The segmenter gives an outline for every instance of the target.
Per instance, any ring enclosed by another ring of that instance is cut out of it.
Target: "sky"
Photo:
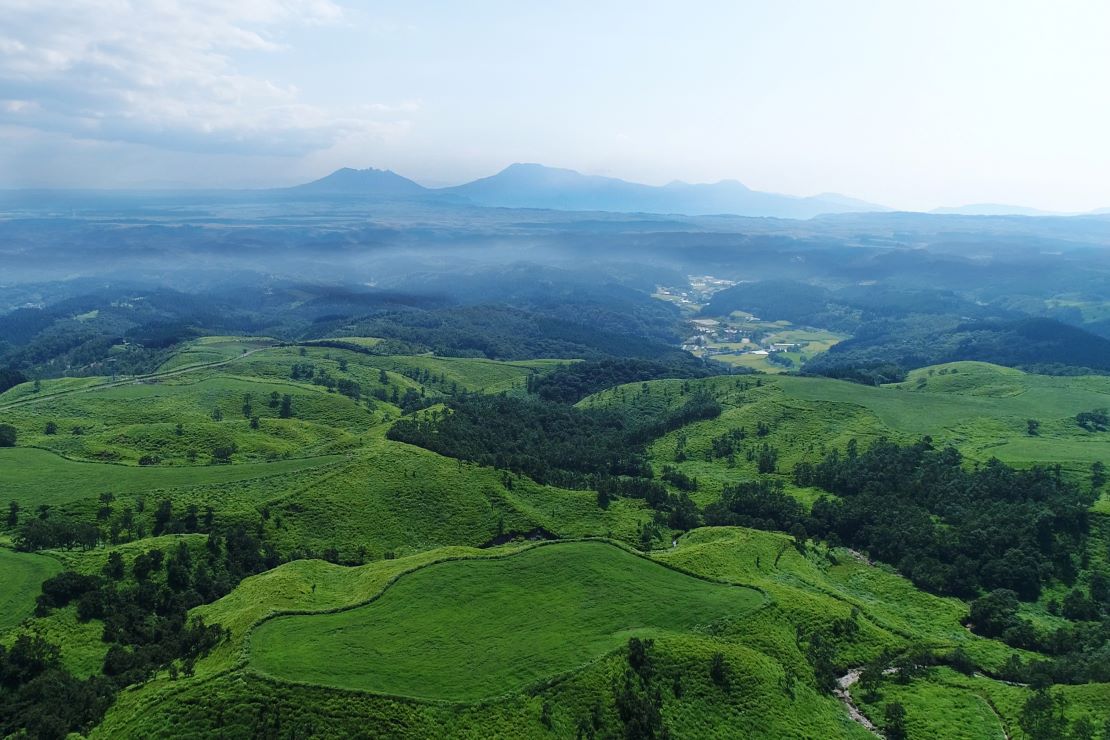
[[[921,210],[970,203],[1006,203],[1071,213],[1110,206],[1110,4],[1102,0],[944,0],[582,1],[355,2],[348,0],[0,0],[0,187],[267,187],[297,184],[344,166],[389,168],[429,186],[455,184],[491,174],[514,162],[534,162],[654,184],[737,179],[755,189],[799,195],[836,192],[897,208]]]

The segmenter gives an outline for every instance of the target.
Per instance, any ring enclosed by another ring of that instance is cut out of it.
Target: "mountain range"
[[[429,188],[390,170],[342,168],[316,181],[271,192],[313,196],[431,200],[489,207],[686,215],[691,216],[729,215],[794,219],[806,219],[825,214],[891,212],[891,208],[835,193],[801,197],[753,190],[733,178],[713,183],[693,184],[675,180],[661,187],[531,163],[515,163],[493,175],[452,187]],[[1055,216],[1074,215],[1005,204],[983,203],[933,209],[928,213],[939,215],[1008,216]],[[1100,209],[1086,215],[1110,214],[1110,209]]]
[[[291,188],[286,192],[327,195],[446,199],[478,206],[586,211],[636,212],[662,214],[707,215],[721,214],[802,219],[832,213],[889,211],[885,207],[832,193],[806,197],[799,197],[756,191],[735,180],[725,180],[710,184],[693,184],[675,181],[659,187],[608,177],[585,175],[573,170],[519,163],[511,165],[496,174],[454,187],[428,188],[389,170],[343,168],[321,179]]]

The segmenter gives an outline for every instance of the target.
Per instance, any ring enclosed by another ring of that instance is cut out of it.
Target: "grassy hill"
[[[450,562],[427,567],[400,579],[373,603],[343,612],[277,618],[260,625],[251,638],[251,664],[265,673],[285,679],[422,698],[470,701],[520,690],[535,682],[585,664],[621,646],[631,636],[649,637],[710,627],[718,619],[738,619],[764,601],[758,591],[709,583],[660,567],[610,545],[582,542],[541,547],[500,559]]]
[[[197,666],[196,677],[172,680],[163,674],[142,689],[122,696],[96,735],[204,736],[219,731],[248,732],[260,716],[332,736],[355,731],[361,721],[391,727],[398,736],[422,736],[429,732],[455,737],[543,733],[542,704],[551,705],[554,735],[572,737],[579,719],[592,716],[594,701],[600,701],[601,727],[618,732],[620,722],[608,693],[624,662],[619,647],[631,630],[656,636],[656,665],[667,678],[664,716],[675,734],[700,736],[730,730],[766,737],[868,737],[868,733],[849,720],[838,703],[813,688],[802,635],[849,623],[855,626],[834,638],[840,671],[865,663],[879,654],[921,644],[941,655],[961,646],[985,666],[998,666],[1013,650],[969,633],[960,622],[967,610],[960,601],[925,595],[901,578],[840,551],[811,548],[803,554],[783,535],[738,528],[707,528],[692,532],[656,559],[703,578],[745,587],[736,590],[661,568],[606,544],[585,542],[504,551],[446,548],[349,569],[317,561],[297,561],[250,579],[225,598],[196,612],[231,627],[231,638]],[[930,687],[959,674],[937,667],[905,688],[891,679],[881,689],[887,700],[921,691],[926,698],[906,701],[911,736],[923,737],[938,726]],[[1002,721],[1013,727],[1028,689],[980,677],[973,690],[960,691],[952,701],[977,702],[978,691],[1011,696],[1001,720],[977,716],[981,726],[1001,735]],[[710,658],[722,652],[733,672],[729,690],[716,686],[707,674]],[[1075,686],[1076,709],[1102,717],[1099,695]],[[529,636],[528,659],[486,661],[520,647],[522,636]],[[881,718],[882,702],[858,702],[872,717]],[[955,727],[965,716],[954,712],[940,726]],[[432,692],[437,701],[398,697]],[[677,674],[683,689],[680,701],[671,686]],[[386,661],[372,659],[373,653],[396,650]],[[597,589],[595,598],[580,598],[581,589]],[[620,604],[647,600],[628,612]],[[457,619],[465,628],[445,628]]]
[[[101,674],[107,653],[104,619],[81,619],[76,602],[35,616],[34,603],[43,582],[63,568],[99,578],[118,555],[125,571],[117,590],[135,586],[129,571],[152,549],[215,561],[228,545],[216,535],[238,525],[259,539],[272,563],[190,614],[228,630],[211,650],[195,661],[179,660],[119,694],[92,737],[354,736],[372,727],[398,737],[620,736],[625,730],[619,695],[629,663],[628,638],[652,638],[650,693],[658,690],[660,715],[674,736],[872,737],[821,684],[820,669],[842,676],[873,661],[926,652],[937,663],[905,684],[889,673],[873,695],[853,686],[853,702],[877,725],[892,700],[906,707],[908,737],[1017,736],[1022,707],[1033,690],[993,679],[1012,657],[1040,657],[967,630],[968,603],[929,594],[857,552],[744,527],[673,528],[641,498],[619,496],[600,506],[596,490],[541,485],[524,475],[447,457],[387,438],[387,429],[404,414],[426,420],[462,391],[524,395],[531,375],[554,369],[558,361],[515,361],[376,354],[378,342],[345,340],[352,346],[269,346],[266,339],[214,337],[195,341],[142,381],[101,378],[23,383],[0,396],[4,422],[17,426],[18,447],[0,450],[0,488],[20,505],[19,525],[40,517],[97,526],[102,538],[92,549],[49,549],[40,555],[0,549],[0,645],[11,646],[20,635],[42,635],[62,648],[62,663],[78,677]],[[1059,462],[1066,475],[1087,484],[1091,463],[1110,458],[1110,433],[1080,428],[1074,415],[1110,405],[1110,378],[1038,376],[984,363],[960,362],[914,371],[901,383],[876,388],[824,378],[758,375],[659,380],[604,389],[578,403],[642,421],[663,418],[703,391],[721,405],[720,415],[660,431],[644,443],[656,480],[677,496],[681,489],[660,473],[667,465],[698,481],[690,496],[703,509],[738,481],[775,480],[808,507],[822,492],[793,485],[793,466],[882,436],[909,443],[925,435],[961,450],[969,468],[995,457],[1018,466]],[[1107,684],[1059,685],[1069,717],[1107,720]],[[1045,629],[1069,623],[1047,607],[1071,587],[1057,583],[1020,612]],[[1110,527],[1097,515],[1087,546],[1089,563],[1103,566]],[[958,647],[981,672],[968,676],[953,670],[948,658]],[[773,470],[760,473],[756,450],[765,443],[777,452]],[[273,391],[292,399],[289,419],[269,402]],[[654,527],[646,558],[626,550]],[[235,448],[224,464],[209,464],[221,445]],[[358,384],[358,394],[337,392],[339,379]],[[577,540],[536,546],[527,537]],[[19,528],[7,528],[0,544],[15,543]],[[710,674],[715,661],[724,662],[727,680]],[[159,510],[170,518],[156,531]]]

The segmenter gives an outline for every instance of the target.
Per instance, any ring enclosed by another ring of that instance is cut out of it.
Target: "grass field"
[[[34,611],[35,601],[40,592],[41,583],[61,570],[62,566],[58,561],[46,556],[33,554],[14,552],[4,548],[0,549],[0,632],[17,625]]]
[[[86,498],[93,498],[106,491],[119,495],[144,493],[188,486],[224,484],[251,479],[287,475],[298,471],[332,464],[342,459],[339,455],[251,464],[166,467],[141,467],[70,461],[46,450],[31,448],[0,448],[0,487],[8,500],[17,500],[27,511],[43,504],[54,506]]]
[[[44,380],[37,399],[29,383],[0,395],[1,421],[18,426],[20,447],[0,450],[0,492],[21,504],[24,522],[39,506],[101,526],[131,507],[145,534],[123,543],[35,556],[0,549],[0,643],[26,631],[42,634],[62,647],[63,662],[80,677],[100,672],[106,650],[99,621],[78,622],[74,606],[31,617],[40,583],[60,567],[98,574],[114,550],[128,563],[151,546],[170,551],[181,541],[203,558],[206,534],[149,535],[155,507],[168,498],[177,516],[189,506],[214,509],[216,526],[242,524],[263,535],[277,556],[299,558],[241,582],[230,594],[191,613],[229,629],[229,637],[196,664],[195,676],[159,674],[120,695],[93,737],[244,737],[264,731],[293,736],[347,737],[373,730],[399,737],[575,737],[583,720],[597,716],[596,737],[619,737],[624,730],[612,698],[627,663],[619,650],[631,635],[653,637],[665,698],[663,714],[675,737],[869,737],[833,697],[817,692],[802,635],[853,622],[833,637],[838,671],[920,644],[941,653],[960,645],[984,670],[997,670],[1016,650],[966,630],[967,603],[924,593],[887,568],[871,566],[846,550],[811,544],[801,552],[787,535],[733,527],[694,529],[672,544],[665,530],[649,560],[600,541],[479,548],[539,529],[563,538],[606,537],[632,544],[653,513],[641,500],[620,498],[602,510],[593,491],[561,489],[389,440],[385,433],[402,408],[367,395],[413,391],[435,402],[453,390],[521,393],[529,375],[559,364],[553,360],[508,363],[474,359],[367,354],[374,338],[344,338],[358,348],[265,346],[266,338],[213,337],[195,341],[164,366],[172,375],[105,387],[106,378]],[[584,399],[582,406],[629,406],[637,418],[650,419],[684,403],[695,388],[705,388],[723,404],[721,416],[682,427],[648,444],[653,469],[672,464],[699,480],[693,497],[700,506],[715,501],[723,485],[760,476],[744,451],[767,441],[780,452],[775,477],[806,504],[822,493],[790,485],[793,464],[884,436],[905,442],[927,435],[958,447],[974,463],[994,456],[1016,465],[1057,462],[1084,482],[1092,461],[1110,459],[1110,433],[1088,433],[1073,422],[1076,412],[1110,406],[1110,378],[1037,376],[981,363],[957,363],[914,371],[904,383],[877,388],[821,378],[752,375],[630,384]],[[859,703],[879,723],[886,700],[905,704],[912,738],[1013,736],[1028,689],[938,668],[907,686],[885,681],[880,701]],[[1110,702],[1107,684],[1064,687],[1070,717],[1089,714],[1100,728]],[[360,402],[290,375],[295,363],[361,384]],[[708,455],[715,439],[742,426],[749,432],[732,460]],[[733,687],[726,692],[708,678],[708,662],[719,651],[733,668]],[[1110,530],[1098,516],[1090,547],[1092,562],[1103,563]],[[294,419],[281,419],[267,401],[272,390],[293,396]],[[212,447],[231,442],[237,448],[229,465],[206,465]],[[1043,629],[1061,622],[1038,603],[1022,608]],[[792,326],[769,326],[782,342],[804,340]],[[261,425],[252,430],[241,408],[248,393]],[[98,495],[113,492],[112,513],[102,520]],[[1110,514],[1110,495],[1104,494],[1094,511]],[[1026,434],[1030,417],[1042,422],[1037,437]],[[148,453],[161,457],[158,465],[136,465]],[[46,420],[59,424],[59,434],[44,434]],[[677,675],[685,689],[681,699],[670,684]],[[364,565],[337,566],[317,557]]]
[[[397,581],[379,600],[362,607],[330,614],[282,617],[266,622],[252,634],[251,663],[264,672],[282,678],[424,698],[472,700],[518,690],[535,681],[578,667],[624,644],[630,636],[649,636],[690,630],[723,617],[737,618],[764,601],[757,591],[705,582],[667,569],[603,543],[583,542],[540,547],[497,560],[457,561],[426,567]]]
[[[383,339],[374,337],[331,337],[323,341],[329,344],[334,344],[349,345],[356,349],[370,349],[382,343]],[[314,342],[305,342],[310,346]]]
[[[45,447],[77,459],[136,463],[143,455],[155,455],[164,463],[188,464],[190,451],[202,462],[207,461],[216,447],[236,445],[235,461],[268,460],[332,453],[355,446],[355,434],[376,421],[372,411],[344,396],[301,384],[261,382],[253,379],[212,375],[198,379],[188,376],[157,383],[137,383],[60,396],[9,410],[4,416],[19,429],[21,444]],[[280,419],[278,407],[269,404],[273,392],[293,397],[293,419]],[[260,418],[259,429],[252,429],[242,409],[248,395],[251,400],[251,414]],[[49,420],[57,424],[57,433],[46,435],[44,426]]]
[[[157,372],[166,372],[188,367],[231,360],[253,350],[257,350],[275,344],[276,340],[266,337],[213,336],[199,338],[189,343],[159,367]]]
[[[663,436],[648,447],[654,466],[675,465],[701,484],[693,497],[701,505],[714,501],[724,483],[758,477],[754,463],[743,453],[766,442],[778,451],[777,471],[789,489],[791,473],[796,462],[819,460],[829,449],[843,449],[853,437],[863,446],[882,436],[906,443],[930,435],[936,445],[953,444],[972,462],[996,458],[1011,465],[1057,464],[1078,480],[1086,481],[1094,461],[1110,462],[1110,433],[1085,431],[1074,422],[1075,413],[1110,406],[1110,378],[1098,376],[1071,378],[1034,375],[982,363],[955,363],[917,371],[905,383],[876,387],[823,378],[791,376],[715,377],[689,383],[690,388],[704,387],[722,403],[723,413],[715,419],[697,422]],[[628,406],[657,409],[669,408],[683,402],[683,381],[662,380],[649,383],[646,395],[638,383],[599,393],[581,402],[586,406]],[[714,439],[743,427],[749,434],[732,460],[707,457]],[[818,492],[790,488],[798,498],[810,503]],[[1028,418],[1042,422],[1037,436],[1027,434]],[[770,428],[765,439],[753,434],[761,422]],[[685,449],[685,461],[675,461],[680,443]],[[1107,510],[1105,498],[1095,510]]]

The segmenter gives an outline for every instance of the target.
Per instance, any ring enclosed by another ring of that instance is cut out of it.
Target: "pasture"
[[[518,690],[540,680],[581,666],[623,645],[632,636],[648,637],[694,629],[722,618],[736,618],[758,607],[764,598],[755,590],[706,582],[668,569],[602,542],[578,542],[534,548],[505,558],[454,561],[425,567],[400,579],[371,604],[335,613],[281,617],[263,623],[251,636],[251,662],[260,671],[279,678],[429,699],[474,700]]]

